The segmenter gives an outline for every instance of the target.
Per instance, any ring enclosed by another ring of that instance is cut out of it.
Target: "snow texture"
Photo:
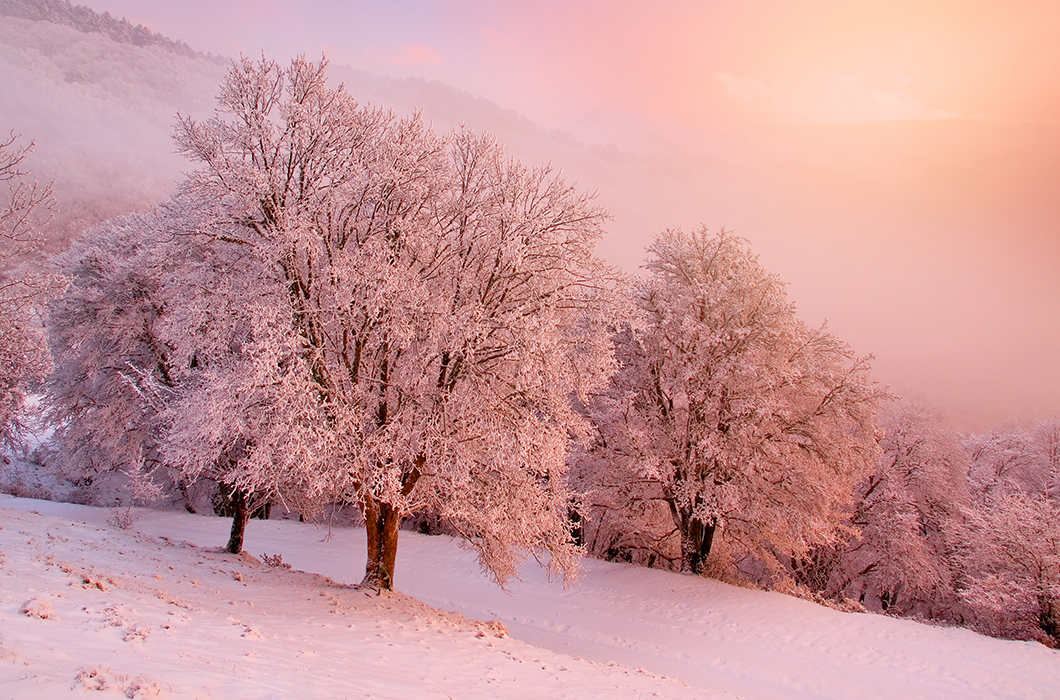
[[[396,592],[370,596],[347,583],[360,579],[365,539],[363,529],[328,529],[292,521],[251,521],[245,544],[258,558],[218,553],[227,533],[228,520],[140,509],[131,530],[106,525],[109,510],[0,495],[0,693],[4,698],[77,697],[96,690],[117,697],[275,698],[296,697],[404,698],[643,698],[1054,698],[1060,696],[1060,655],[1038,644],[990,639],[962,629],[934,627],[883,616],[842,613],[782,595],[738,588],[701,578],[587,559],[579,585],[567,589],[530,564],[505,593],[481,573],[473,554],[451,539],[402,532]],[[31,608],[48,615],[26,615]]]

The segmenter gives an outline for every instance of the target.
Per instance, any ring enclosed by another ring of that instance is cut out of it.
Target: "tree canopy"
[[[326,64],[296,59],[289,68],[245,59],[235,64],[222,87],[217,117],[204,121],[180,119],[176,137],[181,151],[198,165],[170,206],[174,237],[194,241],[201,251],[169,293],[187,301],[166,315],[166,337],[187,380],[173,408],[169,458],[194,474],[228,459],[227,481],[248,492],[266,490],[309,506],[333,499],[359,504],[367,521],[370,549],[365,583],[389,589],[401,517],[425,508],[439,515],[478,549],[483,565],[502,582],[514,574],[519,559],[538,548],[548,551],[552,567],[570,574],[577,564],[567,518],[566,456],[570,437],[587,433],[584,417],[572,409],[572,396],[584,396],[606,383],[614,362],[605,326],[611,304],[609,282],[616,276],[591,253],[605,214],[547,168],[529,168],[506,156],[492,138],[465,130],[439,137],[415,115],[403,118],[359,104],[343,90],[326,87]]]
[[[811,328],[799,320],[779,278],[765,270],[744,240],[724,231],[713,234],[702,228],[693,232],[665,231],[649,249],[648,275],[634,295],[643,316],[643,328],[628,328],[615,336],[621,368],[607,391],[596,399],[593,412],[603,437],[588,463],[626,470],[617,489],[605,488],[601,518],[619,540],[627,536],[659,552],[672,535],[680,542],[681,568],[701,573],[718,529],[723,529],[729,539],[764,559],[805,551],[811,544],[834,538],[856,481],[871,467],[878,454],[875,414],[883,392],[869,377],[869,364],[825,328]],[[666,509],[672,529],[660,527],[659,506]],[[642,535],[654,516],[655,533],[646,540]]]

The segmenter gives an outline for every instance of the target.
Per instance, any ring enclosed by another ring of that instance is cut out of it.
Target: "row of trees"
[[[594,534],[603,526],[595,494],[607,492],[642,506],[663,503],[681,545],[681,567],[701,573],[717,532],[771,561],[833,539],[856,480],[876,458],[874,411],[883,394],[868,376],[868,365],[825,329],[800,323],[780,281],[762,268],[743,240],[728,234],[666,232],[651,249],[650,278],[635,289],[591,254],[606,215],[547,168],[530,169],[505,156],[493,139],[466,131],[440,137],[420,122],[363,106],[325,83],[325,66],[298,59],[287,70],[269,61],[236,63],[222,88],[218,116],[206,121],[179,119],[176,143],[198,168],[157,212],[109,221],[83,237],[62,259],[71,289],[53,304],[50,324],[57,367],[47,386],[59,462],[72,477],[123,469],[137,482],[170,469],[174,484],[210,478],[228,486],[236,515],[229,549],[238,550],[247,511],[267,500],[307,514],[333,502],[357,504],[369,530],[365,585],[391,587],[399,524],[414,513],[428,513],[478,548],[483,566],[503,583],[530,552],[544,551],[556,571],[574,573],[578,549],[572,533],[581,514]]]
[[[968,625],[993,635],[1037,639],[1054,646],[1060,643],[1060,420],[1042,421],[1029,428],[1009,428],[963,437],[922,406],[905,403],[891,406],[881,417],[883,453],[875,468],[859,483],[850,522],[856,534],[845,541],[812,549],[809,557],[791,561],[794,578],[819,595],[834,600],[855,599],[877,610]]]
[[[506,582],[526,555],[545,553],[553,570],[572,576],[581,547],[602,557],[777,586],[787,581],[817,599],[858,600],[870,608],[974,624],[991,633],[1058,638],[1057,504],[1060,496],[1060,430],[1055,426],[962,439],[926,411],[900,404],[881,411],[890,396],[871,379],[869,363],[826,329],[801,322],[779,279],[764,269],[745,241],[724,231],[663,232],[650,248],[645,277],[629,282],[595,258],[591,250],[607,215],[548,168],[528,168],[506,156],[490,137],[462,130],[442,137],[420,122],[357,104],[344,90],[327,88],[324,65],[298,59],[287,69],[266,60],[236,62],[222,87],[217,117],[178,120],[177,146],[197,167],[173,198],[152,212],[112,220],[87,233],[57,261],[70,286],[51,306],[48,324],[55,367],[45,386],[57,467],[70,478],[90,480],[121,471],[141,498],[166,485],[186,490],[198,482],[219,483],[234,519],[229,551],[239,552],[248,513],[268,502],[308,515],[334,503],[356,505],[366,524],[369,544],[364,585],[392,587],[399,525],[419,513],[469,541],[496,580]]]
[[[179,149],[201,167],[182,184],[180,193],[155,213],[107,222],[65,256],[75,282],[52,314],[53,344],[60,368],[50,381],[49,406],[69,473],[125,468],[137,473],[164,465],[185,481],[208,477],[230,485],[241,513],[258,500],[274,500],[306,514],[335,501],[358,504],[367,524],[369,548],[365,585],[390,588],[401,518],[424,510],[438,515],[476,547],[486,569],[504,582],[530,550],[546,550],[553,568],[570,575],[577,564],[566,511],[572,499],[565,477],[568,441],[590,429],[570,397],[586,397],[605,383],[614,364],[606,326],[614,318],[613,273],[591,254],[604,214],[547,168],[531,169],[505,157],[493,139],[465,131],[441,138],[420,122],[359,105],[342,90],[325,86],[325,65],[296,60],[289,69],[244,60],[235,65],[223,87],[218,117],[204,122],[181,118],[177,128]],[[229,546],[239,549],[237,527]]]

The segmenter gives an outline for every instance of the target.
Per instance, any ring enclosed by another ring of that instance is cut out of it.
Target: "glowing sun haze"
[[[1060,4],[1047,1],[907,0],[848,3],[831,0],[720,2],[654,2],[610,0],[514,2],[401,0],[384,3],[333,0],[204,2],[200,0],[90,0],[86,4],[183,39],[199,49],[229,55],[266,51],[273,57],[325,51],[333,61],[371,70],[441,79],[526,114],[547,127],[563,126],[595,108],[666,117],[696,125],[721,118],[752,114],[767,120],[830,122],[957,117],[1056,123],[1060,109],[1060,91],[1052,78],[1060,67]]]
[[[725,226],[750,239],[768,267],[780,273],[809,323],[825,319],[861,353],[876,353],[879,377],[902,394],[922,397],[975,428],[1007,418],[1060,414],[1060,196],[1060,4],[1052,0],[691,1],[638,2],[615,0],[489,2],[485,0],[399,1],[286,0],[211,2],[202,0],[77,0],[211,52],[285,59],[301,53],[381,74],[437,80],[519,112],[548,130],[568,130],[585,143],[608,143],[633,152],[635,136],[670,145],[652,154],[653,184],[633,193],[631,180],[610,179],[576,163],[557,163],[581,186],[597,190],[616,220],[600,252],[634,270],[653,235],[664,226]]]

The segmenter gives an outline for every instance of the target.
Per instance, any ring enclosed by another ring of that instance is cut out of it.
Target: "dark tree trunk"
[[[697,575],[701,575],[711,550],[716,528],[716,520],[711,519],[706,522],[693,517],[683,517],[681,525],[682,563],[682,570],[689,571]]]
[[[376,500],[366,495],[363,508],[367,534],[367,555],[366,572],[361,586],[381,590],[392,590],[398,540],[398,534],[402,516],[393,506]]]
[[[232,526],[226,551],[233,554],[238,554],[242,553],[246,524],[250,515],[250,510],[247,497],[244,491],[237,489],[233,489],[230,499],[232,514]]]
[[[579,547],[584,546],[584,531],[582,517],[580,512],[575,505],[571,505],[568,509],[568,517],[571,523],[571,538],[574,544]]]
[[[1039,596],[1039,628],[1055,642],[1060,643],[1060,602],[1047,594],[1041,593]]]
[[[366,572],[361,586],[379,590],[392,590],[397,549],[399,527],[405,514],[392,505],[379,500],[367,493],[362,502],[362,510],[366,524],[367,540],[367,553]],[[420,478],[425,460],[424,456],[417,456],[412,469],[404,473],[401,479],[403,496],[409,496]]]

